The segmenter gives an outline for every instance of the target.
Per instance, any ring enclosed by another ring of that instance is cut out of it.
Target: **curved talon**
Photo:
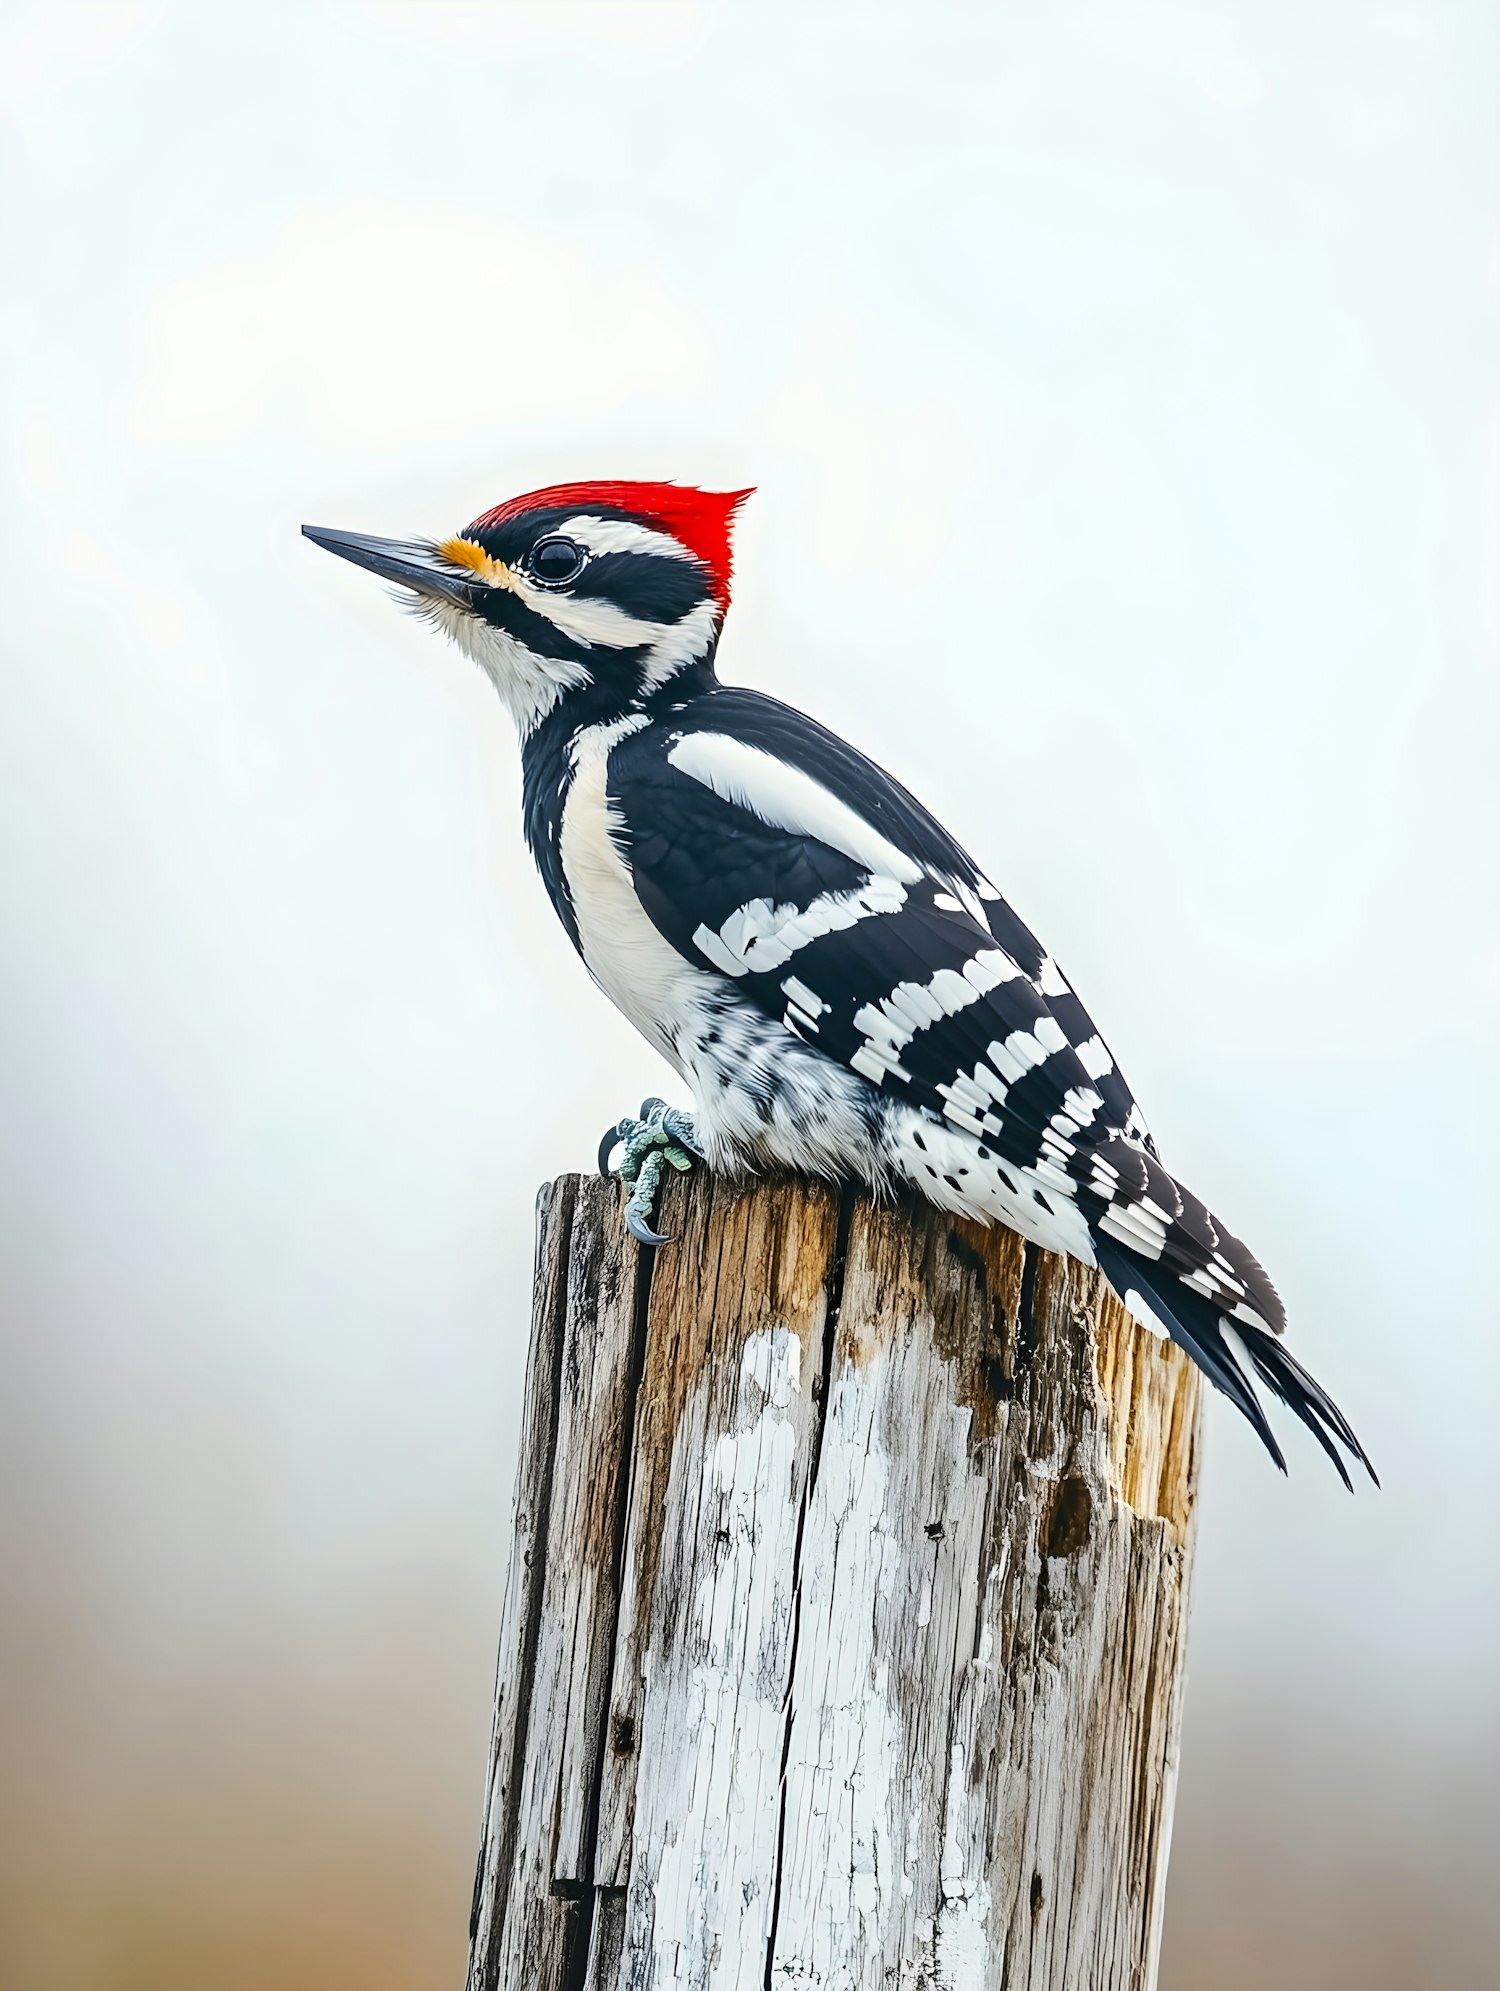
[[[625,1222],[628,1232],[642,1245],[648,1247],[657,1247],[669,1241],[668,1237],[652,1230],[633,1205],[627,1204],[625,1215]]]
[[[666,1169],[687,1173],[702,1157],[695,1142],[696,1129],[691,1115],[653,1096],[643,1100],[639,1119],[627,1115],[604,1133],[598,1152],[600,1174],[616,1173],[628,1194],[624,1211],[627,1232],[643,1246],[656,1248],[670,1239],[651,1228],[650,1217]],[[616,1149],[623,1150],[617,1167],[610,1167]]]

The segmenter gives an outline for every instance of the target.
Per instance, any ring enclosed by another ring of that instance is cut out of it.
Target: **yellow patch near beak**
[[[490,556],[481,544],[462,537],[452,537],[440,543],[436,548],[437,555],[451,564],[468,570],[490,587],[510,588],[514,585],[511,571],[507,564]]]

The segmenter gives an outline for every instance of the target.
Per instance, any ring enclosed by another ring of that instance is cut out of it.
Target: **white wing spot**
[[[1103,1106],[1102,1096],[1091,1087],[1071,1087],[1064,1096],[1063,1108],[1067,1115],[1077,1123],[1078,1128],[1088,1125]]]
[[[1111,1207],[1099,1221],[1099,1228],[1107,1232],[1139,1254],[1154,1260],[1162,1258],[1166,1234],[1157,1235],[1145,1225],[1133,1227],[1117,1207]]]
[[[791,904],[774,905],[769,898],[758,898],[734,910],[716,932],[700,924],[693,941],[706,958],[725,973],[735,977],[770,971],[788,962],[797,951],[829,932],[846,930],[865,918],[897,911],[906,901],[906,888],[892,877],[873,877],[855,890],[821,894],[804,908]]]
[[[705,732],[685,733],[668,751],[671,764],[733,805],[745,808],[771,826],[820,841],[871,871],[911,885],[922,876],[921,866],[812,776],[762,749],[728,735]]]
[[[1113,1058],[1096,1033],[1077,1048],[1077,1055],[1087,1075],[1092,1079],[1102,1078],[1113,1069]]]
[[[812,1016],[828,1012],[831,1006],[822,1000],[804,983],[795,977],[787,977],[781,985],[783,992],[799,1007]]]
[[[1000,950],[982,949],[964,964],[962,972],[950,968],[938,969],[928,983],[901,982],[878,1002],[864,1005],[854,1015],[855,1026],[865,1033],[866,1042],[850,1061],[867,1076],[874,1076],[868,1067],[873,1060],[884,1070],[901,1070],[891,1061],[921,1032],[947,1016],[958,1013],[1017,972],[1014,963]]]

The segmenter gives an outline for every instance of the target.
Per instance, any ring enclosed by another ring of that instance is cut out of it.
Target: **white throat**
[[[523,743],[565,694],[589,683],[592,673],[579,661],[545,657],[471,610],[441,598],[427,597],[415,604],[418,615],[439,627],[491,680],[512,715]],[[712,601],[703,602],[674,624],[650,623],[626,616],[609,605],[598,605],[628,628],[628,634],[611,625],[609,638],[571,626],[554,604],[527,601],[565,633],[587,647],[645,649],[640,663],[639,690],[655,691],[684,669],[712,652],[720,613]]]
[[[444,600],[429,598],[420,601],[417,612],[440,627],[487,675],[511,713],[522,743],[568,691],[580,688],[590,680],[584,665],[564,659],[544,658],[507,633],[493,626],[473,611]]]

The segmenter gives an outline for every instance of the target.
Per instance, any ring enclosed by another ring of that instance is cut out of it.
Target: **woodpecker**
[[[730,601],[732,525],[749,490],[718,493],[667,483],[604,481],[554,486],[503,502],[449,539],[400,541],[304,526],[314,543],[399,586],[402,601],[446,633],[488,676],[513,716],[522,744],[524,833],[558,917],[593,980],[677,1072],[692,1097],[691,1113],[652,1100],[607,1133],[601,1163],[619,1145],[631,1232],[649,1246],[663,1242],[647,1221],[663,1167],[787,1171],[915,1190],[944,1212],[1008,1224],[1033,1243],[1098,1267],[1135,1321],[1181,1345],[1249,1421],[1278,1467],[1286,1466],[1256,1384],[1290,1407],[1351,1485],[1340,1446],[1376,1476],[1342,1411],[1284,1347],[1284,1307],[1258,1259],[1165,1167],[1126,1079],[1063,972],[972,858],[906,788],[844,740],[778,699],[719,682],[714,659]]]

